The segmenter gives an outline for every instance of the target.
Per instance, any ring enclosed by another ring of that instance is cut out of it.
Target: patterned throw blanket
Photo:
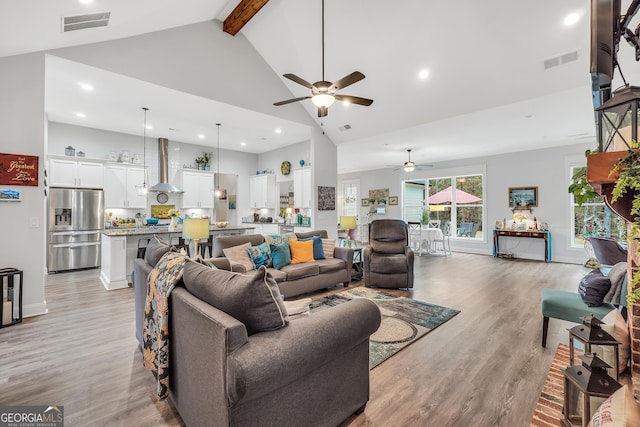
[[[168,252],[160,260],[154,269],[150,272],[147,282],[147,296],[145,304],[143,339],[143,352],[144,366],[156,372],[157,382],[157,393],[160,400],[168,397],[169,373],[169,311],[168,300],[171,292],[183,274],[183,267],[187,258],[175,252]]]

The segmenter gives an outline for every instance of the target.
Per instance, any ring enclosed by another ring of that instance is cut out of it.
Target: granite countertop
[[[102,233],[108,236],[137,235],[159,234],[180,233],[183,231],[181,226],[176,227],[174,231],[169,232],[168,226],[157,225],[159,226],[131,227],[104,229]],[[236,226],[218,227],[213,223],[209,228],[210,231],[240,230],[254,229],[254,227],[248,226]]]
[[[273,222],[263,222],[257,221],[259,222],[251,221],[244,221],[241,223],[246,224],[255,224],[268,225],[272,224],[282,226],[305,227],[310,229],[311,225],[295,224],[291,223]]]

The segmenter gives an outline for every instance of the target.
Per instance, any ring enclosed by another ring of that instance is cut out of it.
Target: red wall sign
[[[33,156],[13,154],[0,153],[0,185],[38,186],[38,156]]]

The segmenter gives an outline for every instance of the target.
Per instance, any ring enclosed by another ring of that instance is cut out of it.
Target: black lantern
[[[638,131],[640,108],[640,87],[626,85],[624,88],[615,91],[610,99],[597,108],[598,134],[599,152],[615,151],[625,151],[631,148],[631,141],[638,141]]]
[[[561,421],[563,426],[568,427],[578,426],[587,427],[591,417],[591,411],[596,409],[603,401],[621,387],[618,382],[607,374],[607,370],[610,366],[594,354],[581,355],[582,365],[571,366],[562,370],[564,377],[564,417]]]
[[[601,328],[602,321],[592,315],[582,316],[583,324],[574,327],[569,330],[570,358],[570,365],[573,365],[574,359],[574,339],[583,343],[585,349],[585,353],[592,353],[592,346],[609,346],[613,347],[614,353],[614,365],[615,379],[618,380],[619,342],[611,335]]]

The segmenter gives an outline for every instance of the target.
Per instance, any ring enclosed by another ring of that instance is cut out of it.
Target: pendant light
[[[143,196],[148,194],[148,187],[146,181],[146,132],[147,126],[146,128],[147,111],[150,110],[146,107],[141,107],[144,112],[143,129],[143,165],[144,169],[143,176],[143,183],[135,185],[136,190],[138,195]]]
[[[215,193],[216,198],[219,198],[221,196],[220,185],[219,186],[220,178],[220,167],[219,169],[220,161],[220,128],[221,124],[217,122],[216,127],[217,125],[217,168],[216,166],[217,183]]]

